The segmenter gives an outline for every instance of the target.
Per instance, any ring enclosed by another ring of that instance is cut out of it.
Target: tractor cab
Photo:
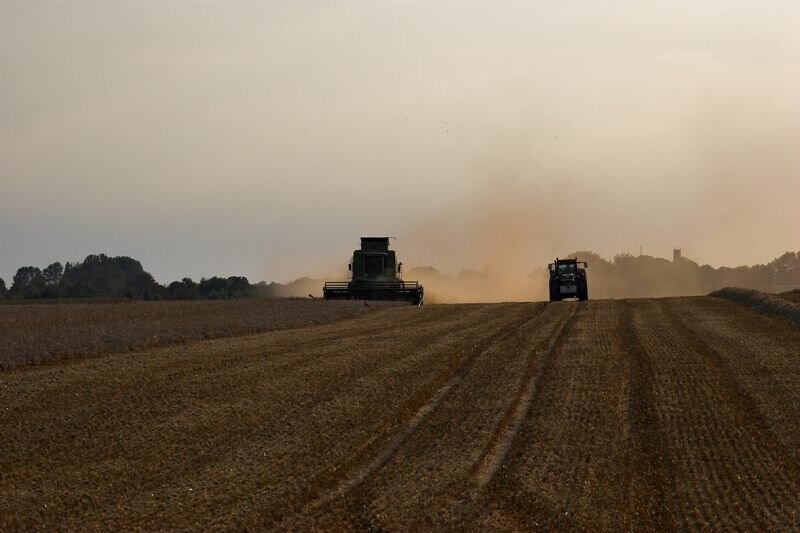
[[[361,237],[361,249],[354,251],[352,260],[349,266],[353,281],[394,281],[399,280],[399,269],[394,251],[389,249],[389,237]]]
[[[559,260],[559,262],[554,265],[557,271],[557,274],[562,276],[567,275],[575,275],[577,271],[577,262],[569,260]]]

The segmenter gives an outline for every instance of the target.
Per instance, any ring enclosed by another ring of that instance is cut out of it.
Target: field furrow
[[[498,424],[487,451],[482,458],[475,473],[475,480],[479,488],[483,489],[493,478],[497,471],[501,467],[514,440],[538,392],[537,386],[551,363],[554,354],[560,347],[565,335],[569,331],[568,324],[574,315],[577,308],[573,308],[567,317],[550,330],[548,336],[544,339],[537,339],[538,344],[531,346],[526,368],[521,380],[518,392],[503,417]]]
[[[353,521],[367,527],[415,527],[441,519],[429,513],[431,508],[418,506],[413,503],[433,497],[444,507],[452,502],[447,487],[462,485],[468,481],[481,452],[491,436],[492,422],[502,416],[504,403],[512,399],[506,393],[509,385],[519,379],[520,364],[525,362],[525,347],[531,336],[543,335],[555,322],[566,319],[568,307],[550,306],[541,314],[531,312],[519,323],[511,322],[480,348],[416,415],[401,433],[346,486],[347,490],[318,510],[314,516],[317,525],[338,521],[343,524]],[[395,504],[397,495],[408,502],[409,507],[399,507]],[[437,433],[441,434],[432,447],[431,437]],[[417,493],[404,498],[407,489]],[[302,521],[293,526],[303,529]],[[424,487],[416,481],[425,480]],[[451,429],[442,433],[443,427]]]
[[[653,366],[659,423],[665,436],[674,468],[681,514],[690,528],[732,528],[736,526],[763,529],[793,523],[800,504],[796,463],[776,448],[777,441],[761,422],[762,416],[741,388],[715,348],[693,333],[671,309],[667,301],[641,301],[634,306],[634,321],[643,345],[650,355]]]
[[[102,355],[0,373],[0,530],[383,530],[797,530],[800,524],[800,329],[788,322],[714,297],[674,299],[375,308],[334,323]],[[323,315],[303,303],[302,312]],[[103,329],[94,314],[91,327]],[[295,323],[284,316],[275,323]]]
[[[650,484],[639,470],[640,462],[629,423],[631,361],[622,344],[621,328],[624,317],[619,306],[612,302],[589,302],[578,314],[555,351],[549,368],[538,385],[539,389],[529,414],[522,425],[514,447],[509,452],[505,466],[487,488],[480,525],[495,528],[635,528],[635,524],[653,523],[649,505],[641,505],[641,492],[649,490]]]
[[[675,528],[686,531],[686,524],[677,497],[675,482],[674,460],[666,444],[665,437],[657,415],[653,364],[648,353],[635,329],[631,304],[624,302],[622,310],[622,319],[619,331],[621,341],[630,360],[629,380],[627,384],[626,427],[631,433],[630,453],[626,459],[635,473],[630,486],[630,499],[628,507],[635,519],[636,529],[656,525],[660,528]]]
[[[747,395],[755,403],[765,422],[785,450],[793,454],[796,461],[800,462],[800,367],[798,363],[800,339],[800,328],[786,321],[762,315],[745,307],[723,300],[707,298],[698,298],[689,300],[675,299],[668,303],[687,327],[693,331],[693,335],[700,337],[718,353]]]
[[[309,468],[308,477],[336,469],[353,450],[370,445],[381,427],[393,427],[413,405],[417,396],[424,398],[457,367],[464,355],[495,327],[501,328],[523,306],[508,306],[508,313],[498,315],[482,307],[430,308],[433,320],[420,326],[415,323],[407,327],[393,316],[395,328],[389,336],[345,338],[293,354],[271,354],[269,337],[275,336],[278,346],[284,333],[205,343],[206,358],[200,359],[169,351],[152,356],[119,356],[144,368],[116,376],[116,381],[105,383],[102,378],[107,368],[103,361],[87,361],[70,368],[66,379],[58,373],[42,390],[24,391],[26,384],[42,385],[35,373],[49,374],[47,369],[37,369],[21,375],[21,381],[5,389],[18,392],[22,404],[12,410],[28,415],[5,425],[17,429],[6,446],[10,460],[0,480],[16,479],[33,465],[43,470],[76,468],[74,475],[106,490],[91,498],[101,520],[115,520],[125,515],[164,523],[164,513],[182,521],[194,508],[173,506],[184,497],[180,491],[191,489],[192,499],[209,506],[224,505],[226,500],[213,501],[218,483],[241,476],[267,488],[252,487],[248,501],[264,498],[263,492],[285,505],[270,505],[266,522],[293,508],[293,499],[304,500],[310,480],[299,475],[298,466]],[[23,501],[42,500],[42,493],[29,484],[13,496]],[[268,469],[263,480],[253,478],[252,461],[242,463],[242,457],[257,458]],[[141,461],[143,467],[132,476],[123,475],[131,461]],[[29,409],[25,399],[47,397],[37,409]],[[46,413],[57,408],[67,412],[58,420],[50,420]],[[298,360],[295,366],[277,363],[281,358]],[[239,481],[238,499],[250,483]],[[536,306],[524,306],[524,316],[536,311]],[[52,501],[49,508],[58,513],[58,502]],[[98,398],[112,399],[112,403],[98,402]],[[395,419],[391,414],[395,408],[401,411]],[[351,437],[342,441],[343,432]]]

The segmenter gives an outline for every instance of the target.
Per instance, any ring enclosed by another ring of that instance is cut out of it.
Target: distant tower
[[[677,262],[676,263],[680,261],[682,257],[681,249],[676,247],[673,251],[673,262]]]

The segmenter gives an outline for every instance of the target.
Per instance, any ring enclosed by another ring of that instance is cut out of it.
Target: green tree
[[[37,298],[41,296],[41,293],[45,286],[41,270],[37,267],[29,266],[18,268],[13,280],[10,293],[17,298]]]
[[[48,287],[56,287],[60,284],[64,271],[63,265],[59,262],[54,262],[43,270],[42,275],[43,279],[45,283]]]
[[[74,264],[67,263],[60,284],[60,288],[63,295],[73,297],[89,297],[96,296],[119,297],[127,296],[143,298],[147,292],[148,298],[154,298],[160,295],[163,289],[143,268],[140,262],[129,257],[109,257],[103,254],[87,256],[83,262]]]
[[[5,299],[7,296],[7,290],[5,282],[1,277],[0,280],[0,299]]]
[[[179,281],[172,282],[167,288],[166,295],[167,299],[187,300],[200,298],[200,294],[198,288],[198,284],[193,281],[192,279],[187,277]]]
[[[212,299],[246,298],[252,296],[251,286],[246,277],[232,276],[227,278],[213,277],[208,279],[202,278],[197,288],[201,296],[205,298]]]
[[[20,267],[17,271],[13,279],[12,290],[21,290],[30,286],[43,280],[41,270],[37,267],[28,266],[24,267]]]

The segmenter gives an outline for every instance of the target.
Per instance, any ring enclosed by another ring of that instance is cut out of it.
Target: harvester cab
[[[389,237],[361,237],[361,249],[353,251],[352,259],[348,267],[351,272],[351,281],[325,282],[323,289],[324,299],[390,300],[399,301],[408,301],[416,305],[422,305],[424,293],[423,288],[417,281],[403,281],[402,276],[402,264],[397,261],[395,251],[389,249]]]
[[[581,301],[588,300],[588,288],[586,274],[586,268],[588,268],[588,263],[579,261],[575,258],[571,259],[560,259],[556,258],[555,262],[548,265],[549,273],[549,289],[550,301],[559,301],[564,299],[575,298]]]

